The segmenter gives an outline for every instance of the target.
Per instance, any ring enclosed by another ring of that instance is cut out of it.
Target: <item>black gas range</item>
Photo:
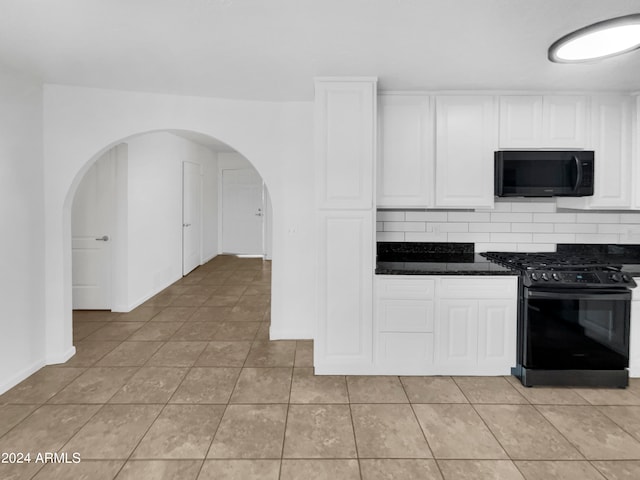
[[[621,270],[623,266],[608,263],[601,258],[596,256],[568,254],[552,252],[534,253],[499,252],[488,252],[480,254],[492,261],[521,273],[524,286],[528,287],[575,288],[632,288],[636,286],[632,276]]]
[[[512,371],[525,386],[548,385],[612,387],[626,387],[628,382],[629,341],[631,290],[636,285],[632,277],[622,269],[621,265],[609,264],[603,257],[552,252],[548,253],[487,252],[481,254],[490,260],[519,272],[517,364]]]

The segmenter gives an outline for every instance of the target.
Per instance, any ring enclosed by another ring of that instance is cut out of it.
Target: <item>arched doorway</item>
[[[221,230],[234,219],[223,221],[223,177],[225,172],[251,172],[260,179],[261,188],[264,182],[249,160],[230,147],[210,137],[195,133],[172,130],[151,132],[130,137],[95,158],[76,186],[71,205],[72,304],[74,311],[74,340],[99,338],[98,332],[91,333],[96,326],[80,322],[83,318],[98,321],[133,319],[137,321],[159,311],[169,297],[175,302],[202,301],[198,313],[216,311],[206,307],[222,301],[230,302],[232,295],[211,295],[214,289],[225,291],[222,286],[213,289],[208,286],[195,287],[193,280],[202,280],[208,274],[207,282],[217,285],[216,276],[229,273],[227,266],[235,265],[217,256],[228,252],[218,240],[223,237]],[[89,303],[77,300],[91,286],[86,277],[92,273],[111,279],[107,304],[91,305],[96,295],[89,295]],[[185,269],[186,250],[193,223],[197,223],[197,267],[204,265],[187,279],[188,286],[177,281],[194,269]],[[267,213],[255,218],[263,223],[259,231],[261,251],[253,252],[270,259],[270,252],[264,248],[263,235],[271,231],[271,212],[261,204],[254,209]],[[262,294],[271,292],[264,282],[271,270],[269,266],[260,268],[261,278],[252,289]],[[90,253],[108,249],[107,264],[97,265]],[[109,212],[92,212],[92,207],[109,204]],[[128,316],[109,315],[111,310],[115,312],[135,312]],[[103,226],[95,231],[83,231],[83,227],[95,227],[96,223]],[[92,201],[101,192],[109,197],[98,202]],[[205,290],[212,296],[207,303],[202,295]],[[188,178],[189,171],[196,171],[195,181]],[[238,287],[224,287],[231,293],[238,292]],[[237,218],[238,223],[245,224],[247,219]],[[225,261],[223,270],[214,268]],[[193,291],[196,295],[175,295]],[[240,268],[246,268],[247,263],[240,263]],[[251,210],[249,220],[255,220]],[[188,192],[189,186],[198,188]],[[235,283],[240,283],[239,273]]]
[[[258,205],[243,218],[224,218],[230,211],[241,216],[242,210],[227,209],[223,213],[225,172],[252,172],[259,180],[261,189],[264,182],[251,162],[231,147],[209,136],[193,132],[166,130],[134,135],[93,158],[80,180],[74,183],[75,191],[71,193],[71,216],[72,306],[74,310],[112,310],[116,312],[128,312],[145,303],[195,268],[224,253],[236,253],[221,244],[224,232],[234,220],[243,225],[248,221],[260,220],[259,240],[260,251],[249,252],[270,259],[270,237],[266,243],[263,237],[270,236],[272,219],[270,201]],[[95,298],[96,282],[86,281],[92,273],[100,278],[110,277],[110,284],[105,289],[110,296],[105,303],[90,304]],[[195,236],[196,264],[186,268],[187,253]],[[108,212],[94,212],[96,206],[108,205]],[[95,197],[101,192],[109,197],[96,202]],[[90,318],[101,319],[99,312],[94,312]],[[92,255],[108,249],[108,255]],[[88,300],[78,301],[89,291]],[[261,211],[261,216],[255,216],[254,211]],[[96,230],[82,230],[89,226]]]
[[[45,90],[44,141],[45,241],[44,252],[45,271],[44,286],[45,317],[44,322],[44,364],[63,363],[74,354],[72,338],[71,245],[71,207],[77,186],[84,174],[98,157],[114,146],[142,133],[175,129],[195,132],[219,139],[232,146],[253,164],[267,184],[273,207],[273,258],[270,335],[272,339],[297,339],[314,338],[316,311],[316,222],[312,213],[315,207],[313,128],[313,110],[311,102],[266,102],[193,97],[48,85]]]

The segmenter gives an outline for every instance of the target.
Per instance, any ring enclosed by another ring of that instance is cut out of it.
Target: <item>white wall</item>
[[[313,166],[313,106],[311,102],[269,102],[228,100],[50,85],[44,85],[45,232],[47,237],[45,270],[47,291],[46,297],[47,357],[49,362],[64,361],[72,353],[70,243],[70,205],[77,185],[88,166],[104,151],[136,134],[172,129],[191,131],[211,136],[231,146],[251,162],[268,186],[274,210],[272,313],[271,338],[309,338],[313,337],[316,306],[316,226],[313,212],[315,193]]]
[[[117,175],[120,204],[114,214],[115,224],[110,234],[114,241],[125,248],[115,248],[112,253],[114,277],[112,310],[117,311],[129,311],[180,278],[182,273],[182,162],[187,161],[199,164],[203,172],[202,247],[201,263],[215,256],[217,245],[217,172],[216,153],[202,146],[167,132],[159,132],[134,137],[128,140],[124,155],[101,156],[100,161],[118,161],[126,170],[124,175]],[[79,196],[87,176],[82,179],[74,200],[74,205],[84,200]],[[119,146],[113,149],[123,149]]]
[[[208,174],[206,185],[213,183],[215,170],[215,158],[208,149],[170,133],[153,133],[134,137],[128,140],[128,254],[129,288],[127,304],[130,310],[182,277],[182,162],[187,161],[200,164],[203,172]],[[202,217],[202,231],[208,235],[202,241],[203,250],[210,252],[215,240],[210,239],[211,232],[217,229],[210,224],[216,222],[216,210],[209,210],[213,206],[210,197],[213,192],[208,192],[207,202],[203,202]]]
[[[202,256],[203,264],[215,257],[218,252],[218,210],[219,206],[218,199],[218,153],[211,151],[209,160],[202,163],[203,173],[202,196],[203,207],[202,246]]]
[[[0,237],[0,338],[0,393],[16,384],[45,364],[45,285],[44,276],[45,250],[42,136],[43,132],[42,115],[43,102],[41,84],[28,78],[0,73],[0,220],[2,224],[2,233]]]
[[[218,166],[220,171],[226,169],[251,169],[255,168],[253,164],[246,158],[242,155],[236,152],[219,152],[218,157]]]
[[[377,211],[377,241],[432,242],[474,242],[476,251],[555,251],[557,243],[640,243],[640,214],[636,212],[577,211],[557,208],[554,199],[525,199],[518,201],[497,201],[494,209],[479,209],[475,211],[434,210],[426,211],[405,210]]]

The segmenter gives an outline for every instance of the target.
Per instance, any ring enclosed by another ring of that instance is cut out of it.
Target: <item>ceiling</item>
[[[534,90],[571,91],[589,90],[640,91],[640,50],[593,64],[553,64],[547,60],[547,46],[566,33],[603,19],[640,12],[640,0],[184,0],[0,0],[0,71],[18,71],[52,83],[203,96],[268,100],[309,100],[313,98],[313,77],[352,75],[377,76],[382,90]]]

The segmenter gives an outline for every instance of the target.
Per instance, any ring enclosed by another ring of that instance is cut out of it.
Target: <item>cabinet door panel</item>
[[[636,378],[640,377],[640,301],[632,302],[631,311],[632,311],[630,332],[629,371],[630,377]]]
[[[517,287],[517,276],[491,277],[482,276],[474,277],[451,276],[441,278],[438,296],[442,298],[480,299],[487,298],[515,298]]]
[[[492,207],[494,199],[493,169],[493,159],[496,142],[496,131],[494,105],[494,98],[490,96],[448,96],[436,98],[436,206],[445,207]]]
[[[479,300],[478,354],[478,365],[486,367],[503,367],[503,374],[508,374],[511,367],[515,366],[516,356],[516,334],[517,324],[515,298],[511,300]]]
[[[504,96],[500,98],[500,134],[499,143],[501,148],[520,148],[537,147],[541,144],[542,134],[542,115],[543,103],[542,96]]]
[[[379,298],[402,299],[400,298],[417,299],[433,299],[435,288],[435,280],[432,278],[423,278],[426,276],[418,276],[414,275],[409,278],[403,278],[397,275],[383,276],[377,276],[377,294]]]
[[[365,364],[371,362],[372,339],[373,281],[372,277],[373,265],[373,212],[348,212],[334,211],[321,213],[321,258],[318,335],[318,349],[316,357],[317,364],[344,362],[351,365],[360,363]]]
[[[432,152],[433,138],[430,114],[431,110],[429,97],[413,95],[404,96],[398,95],[381,95],[379,99],[378,107],[379,117],[379,140],[377,182],[377,206],[389,207],[396,206],[410,206],[425,207],[432,204],[429,185],[433,183],[432,173]]]
[[[382,363],[387,365],[399,362],[405,362],[398,366],[405,368],[409,365],[406,362],[418,362],[424,365],[431,365],[433,362],[433,348],[434,342],[432,333],[381,333],[379,336],[379,345],[378,358]]]
[[[542,147],[570,148],[585,148],[586,144],[586,98],[583,96],[572,96],[545,96],[543,100],[543,136]]]
[[[592,107],[592,140],[596,158],[595,162],[594,195],[591,200],[591,207],[629,207],[631,203],[631,140],[630,130],[631,124],[631,106],[630,99],[621,97],[598,97],[593,99]]]
[[[318,190],[320,208],[333,209],[364,209],[373,207],[373,179],[375,148],[375,112],[376,94],[375,81],[367,82],[359,82],[316,81],[316,160],[319,183]]]
[[[379,315],[379,330],[383,332],[432,332],[434,320],[434,302],[427,300],[418,300],[402,299],[400,300],[380,300],[378,305]]]
[[[445,366],[473,366],[477,365],[478,327],[478,302],[462,300],[441,300],[438,314],[437,345],[439,363]]]

